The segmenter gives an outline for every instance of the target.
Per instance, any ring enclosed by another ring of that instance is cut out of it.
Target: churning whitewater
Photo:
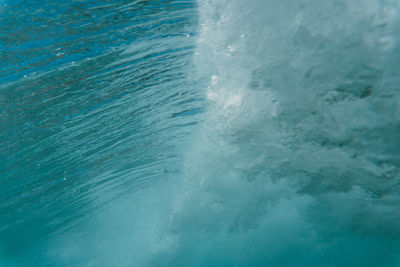
[[[0,62],[2,67],[0,81],[0,266],[280,266],[376,266],[399,267],[400,261],[400,2],[395,0],[339,0],[329,1],[289,0],[107,1],[67,1],[61,4],[53,1],[0,2]]]

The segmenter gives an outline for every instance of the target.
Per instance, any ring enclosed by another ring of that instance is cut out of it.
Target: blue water
[[[24,1],[0,0],[0,266],[364,266],[400,267],[400,2],[393,0],[336,0],[332,1],[290,0],[180,0]]]

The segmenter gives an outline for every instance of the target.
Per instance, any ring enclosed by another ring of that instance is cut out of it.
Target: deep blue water
[[[337,0],[333,1],[289,0],[178,0],[24,1],[0,0],[0,266],[381,266],[400,267],[400,2],[393,0]]]

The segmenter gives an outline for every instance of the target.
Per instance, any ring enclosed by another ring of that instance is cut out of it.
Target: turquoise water
[[[400,2],[392,0],[337,0],[333,1],[289,0],[195,0],[25,1],[0,0],[0,266],[390,266],[400,265]]]

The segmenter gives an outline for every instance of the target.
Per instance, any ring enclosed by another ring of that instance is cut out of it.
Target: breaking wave
[[[2,28],[1,47],[10,48],[16,42],[25,47],[2,53],[1,62],[7,65],[0,79],[0,141],[2,145],[0,167],[2,172],[0,241],[6,265],[103,266],[400,266],[400,15],[400,2],[388,0],[337,0],[333,1],[289,0],[250,0],[144,1],[122,1],[66,3],[55,8],[53,21],[39,6],[27,5],[25,14],[37,14],[33,28],[43,30],[26,37],[26,27],[5,38],[8,29]],[[9,8],[18,20],[28,19],[21,15],[21,3]],[[48,41],[48,35],[62,29],[67,31]],[[49,61],[43,55],[53,55]]]

